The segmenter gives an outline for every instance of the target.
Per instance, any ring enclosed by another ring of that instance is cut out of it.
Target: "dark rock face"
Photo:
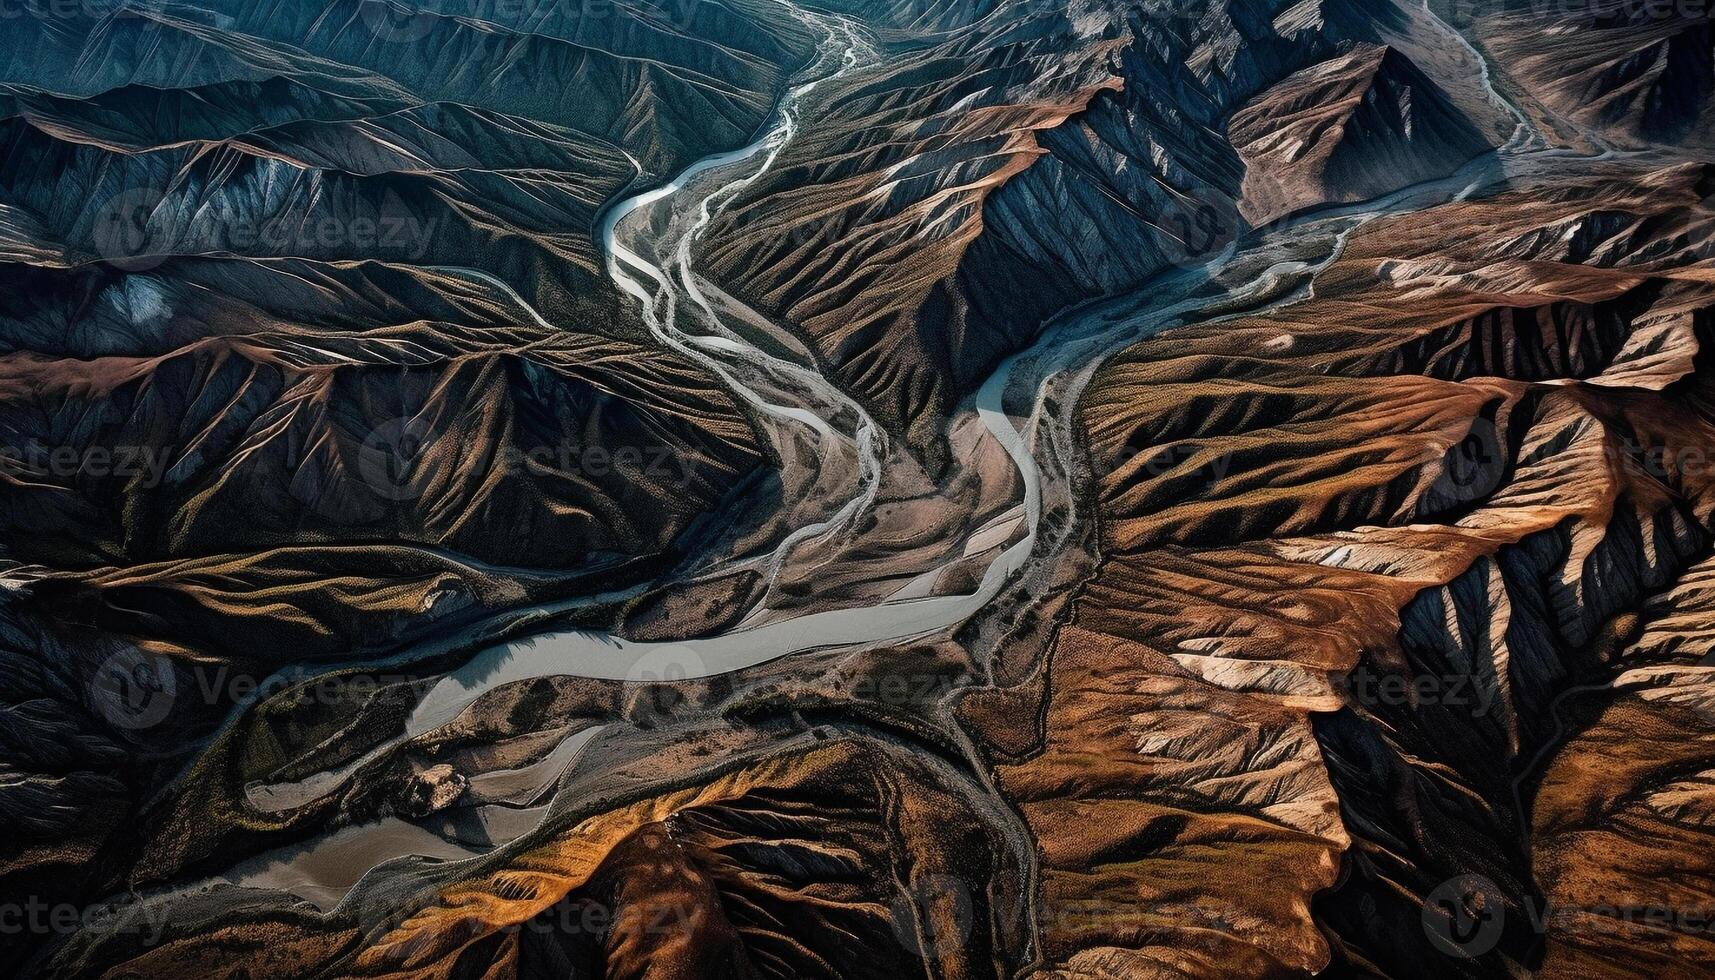
[[[762,464],[756,436],[721,382],[623,322],[594,241],[599,209],[628,185],[750,136],[812,44],[800,23],[776,9],[532,6],[504,25],[452,8],[407,16],[385,3],[35,6],[8,18],[0,53],[0,476],[4,571],[32,584],[1,598],[7,651],[4,814],[24,848],[0,878],[51,895],[106,888],[93,853],[131,834],[123,815],[165,781],[235,703],[281,667],[375,657],[505,611],[583,593],[593,571],[609,586],[645,581],[688,527]],[[119,664],[111,693],[100,680],[111,656],[134,657]],[[162,675],[135,687],[132,668]]]
[[[1531,113],[1570,139],[1582,138],[1631,147],[1665,143],[1705,152],[1712,147],[1711,96],[1715,94],[1715,13],[1696,4],[1641,5],[1604,0],[1552,12],[1523,3],[1493,2],[1474,5],[1471,11],[1470,30],[1500,56],[1507,80],[1526,95]]]
[[[1704,977],[1715,961],[1715,157],[1710,157],[1711,25],[1706,10],[1602,0],[1556,15],[1526,0],[1457,5],[1396,0],[434,0],[114,1],[0,18],[0,970],[33,978],[705,978]]]
[[[1494,148],[1436,84],[1399,52],[1385,46],[1357,45],[1352,50],[1291,75],[1236,112],[1227,130],[1247,168],[1241,211],[1252,224],[1263,225],[1302,208],[1332,201],[1362,201],[1435,178],[1448,176],[1475,157]]]
[[[1393,5],[1215,3],[1165,6],[1088,2],[1062,10],[1021,2],[911,45],[894,68],[863,73],[787,151],[791,164],[743,193],[721,221],[706,265],[711,274],[803,329],[847,385],[933,456],[933,421],[974,390],[1004,356],[1028,344],[1054,312],[1138,285],[1156,274],[1207,263],[1253,226],[1294,208],[1369,197],[1451,171],[1503,140],[1511,127],[1474,87],[1466,66],[1407,9]],[[1295,105],[1341,118],[1340,126],[1301,117],[1302,133],[1286,125]],[[838,299],[856,281],[866,299],[855,307]],[[1423,67],[1409,52],[1428,47]]]

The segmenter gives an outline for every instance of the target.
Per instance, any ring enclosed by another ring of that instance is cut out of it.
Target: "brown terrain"
[[[0,806],[0,970],[49,978],[703,978],[1704,977],[1715,973],[1715,148],[1715,32],[1707,12],[1598,0],[1571,13],[1520,2],[865,0],[466,4],[328,0],[248,6],[207,0],[22,17],[0,50]]]

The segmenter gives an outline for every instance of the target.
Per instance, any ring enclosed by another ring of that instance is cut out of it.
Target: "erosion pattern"
[[[437,0],[118,1],[9,9],[0,60],[0,972],[39,978],[532,978],[1703,977],[1715,972],[1715,347],[1715,23],[1703,4],[1404,0]]]

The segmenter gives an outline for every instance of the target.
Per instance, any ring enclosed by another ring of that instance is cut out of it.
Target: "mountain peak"
[[[1403,53],[1389,45],[1358,43],[1327,59],[1300,70],[1267,89],[1234,114],[1228,132],[1246,167],[1243,212],[1254,223],[1265,223],[1302,208],[1323,202],[1365,200],[1420,181],[1450,174],[1472,158],[1494,147],[1438,86]]]

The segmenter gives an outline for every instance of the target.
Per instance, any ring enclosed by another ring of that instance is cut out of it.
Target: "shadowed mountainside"
[[[1715,795],[1715,360],[1715,160],[1708,158],[1709,22],[1611,3],[1547,24],[1538,4],[1331,0],[858,0],[464,4],[334,0],[249,5],[210,0],[22,17],[0,47],[0,832],[0,902],[78,909],[77,923],[0,937],[0,967],[27,977],[711,978],[1696,977],[1715,971]]]
[[[1182,7],[1080,0],[1068,8],[1017,1],[944,33],[898,39],[899,56],[846,82],[770,177],[747,189],[717,223],[705,266],[711,277],[803,329],[820,356],[852,391],[932,456],[937,420],[974,389],[1004,356],[1028,344],[1050,314],[1137,285],[1162,270],[1206,263],[1258,219],[1290,206],[1367,197],[1450,171],[1507,137],[1513,122],[1476,92],[1463,60],[1435,46],[1418,12],[1381,5],[1220,3]],[[1282,117],[1310,82],[1292,75],[1354,43],[1393,46],[1368,78],[1346,79],[1363,106],[1391,88],[1395,104],[1342,123],[1346,145],[1323,178],[1301,176],[1297,155],[1253,160],[1265,131],[1282,147],[1298,139]],[[1402,111],[1398,94],[1414,85],[1424,91]]]
[[[729,390],[693,362],[653,345],[608,281],[594,240],[600,210],[625,188],[750,137],[813,45],[807,29],[778,5],[508,5],[510,22],[344,0],[334,3],[77,5],[10,16],[0,48],[0,233],[7,288],[0,292],[0,446],[4,447],[5,702],[20,720],[7,730],[8,818],[26,824],[24,851],[0,865],[0,877],[61,894],[85,887],[90,854],[245,692],[224,683],[181,703],[167,732],[138,732],[100,686],[106,657],[140,649],[256,682],[287,665],[365,659],[518,608],[648,579],[673,560],[679,537],[762,465],[764,453]],[[90,735],[56,746],[37,737],[68,724]],[[51,844],[81,826],[82,852]]]

